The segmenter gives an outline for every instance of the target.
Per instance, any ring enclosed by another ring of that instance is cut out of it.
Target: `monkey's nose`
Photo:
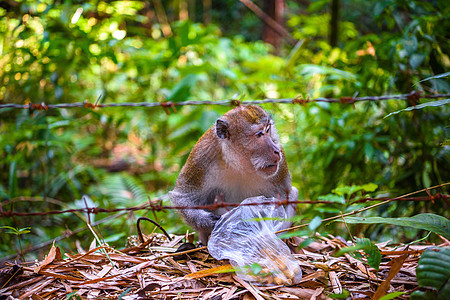
[[[281,157],[281,155],[279,151],[275,150],[274,151],[275,157],[275,161],[278,163],[280,161]]]

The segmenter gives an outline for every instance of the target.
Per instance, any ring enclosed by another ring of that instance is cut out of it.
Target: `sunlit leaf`
[[[402,292],[399,291],[395,292],[389,293],[385,295],[378,299],[381,300],[389,300],[394,299],[402,295],[406,294],[406,292]]]
[[[381,262],[381,255],[380,251],[377,246],[372,243],[369,239],[365,238],[355,238],[356,244],[353,246],[342,248],[334,255],[340,256],[346,253],[352,253],[362,249],[366,255],[367,261],[370,266],[378,270],[379,266]]]
[[[450,103],[450,99],[445,99],[441,100],[438,100],[425,103],[419,104],[415,106],[411,106],[401,110],[393,112],[385,116],[384,118],[387,118],[391,116],[402,112],[416,110],[422,109],[426,107],[436,107],[445,105]]]
[[[414,84],[414,85],[418,85],[417,84],[422,82],[431,80],[436,79],[442,78],[450,76],[450,72],[446,72],[446,73],[439,74],[434,76],[428,77],[422,80],[421,80]]]
[[[322,221],[322,220],[319,216],[315,216],[311,221],[308,226],[308,227],[310,231],[314,231],[321,225]]]
[[[318,200],[324,201],[337,202],[335,203],[345,204],[345,198],[341,195],[330,194],[326,195],[320,196],[319,195]]]
[[[400,226],[404,226],[411,227],[419,229],[427,230],[441,235],[450,240],[450,221],[444,217],[437,215],[429,213],[424,213],[410,217],[387,218],[377,217],[345,217],[345,222],[355,224],[388,224]],[[342,219],[337,221],[342,222]]]

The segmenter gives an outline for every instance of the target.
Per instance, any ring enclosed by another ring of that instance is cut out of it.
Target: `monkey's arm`
[[[296,209],[297,205],[295,204],[289,204],[285,206],[285,209],[287,218],[291,218],[295,216],[296,214]],[[288,201],[297,201],[298,199],[298,190],[297,188],[292,186],[291,188],[290,188]],[[278,230],[281,230],[286,229],[292,226],[292,221],[285,221]]]
[[[294,216],[295,217],[297,204],[291,204],[286,207],[286,212],[288,217],[290,218]],[[297,188],[292,186],[289,195],[289,201],[298,201],[298,195],[299,193]]]
[[[179,209],[179,212],[187,223],[193,227],[196,231],[203,232],[210,233],[214,228],[215,224],[221,217],[211,212],[200,209]],[[168,193],[172,200],[172,203],[177,206],[190,207],[197,206],[206,205],[209,204],[204,202],[198,194],[194,193],[185,193],[174,191]]]

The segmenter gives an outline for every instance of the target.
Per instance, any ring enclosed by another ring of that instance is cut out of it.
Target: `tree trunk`
[[[179,5],[179,20],[182,21],[188,20],[189,16],[188,11],[188,5],[187,0],[180,0]]]
[[[332,0],[331,9],[331,13],[330,28],[329,33],[330,31],[329,38],[329,42],[332,47],[337,47],[338,43],[339,25],[340,5],[340,0]]]
[[[211,23],[211,14],[212,0],[203,0],[203,22],[204,24],[208,24]]]
[[[283,24],[284,0],[264,0],[264,12],[279,24]],[[280,34],[275,31],[268,25],[264,22],[263,33],[263,41],[268,43],[274,46],[276,53],[280,46],[282,38],[281,38]]]

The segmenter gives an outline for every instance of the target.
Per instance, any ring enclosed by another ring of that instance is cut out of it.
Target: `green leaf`
[[[333,189],[332,192],[338,195],[351,195],[357,192],[362,191],[371,192],[375,191],[378,187],[379,186],[373,183],[367,183],[369,184],[361,185],[343,186]]]
[[[16,195],[16,193],[18,186],[17,178],[16,173],[16,162],[14,161],[12,161],[10,165],[9,176],[9,196],[10,198],[14,198]]]
[[[282,235],[277,236],[282,239],[287,239],[296,236],[304,236],[309,234],[310,233],[306,231],[308,230],[302,229],[300,230],[291,231],[280,234]]]
[[[450,221],[444,217],[437,215],[429,213],[425,213],[409,217],[390,218],[374,217],[345,217],[345,221],[348,223],[357,224],[389,224],[394,225],[411,227],[419,229],[427,230],[443,236],[447,239],[450,239]],[[337,221],[342,222],[342,219]]]
[[[314,65],[306,64],[304,64],[299,66],[300,70],[300,74],[306,76],[311,76],[311,77],[316,74],[329,75],[329,76],[333,75],[338,79],[344,79],[352,81],[356,81],[356,75],[352,73],[338,69],[330,67]]]
[[[298,247],[299,249],[304,248],[308,246],[315,241],[314,240],[314,239],[309,237],[302,242],[300,244]]]
[[[32,228],[30,227],[20,228],[16,228],[9,226],[1,226],[0,229],[8,229],[10,230],[5,233],[10,234],[12,234],[18,236],[24,234],[30,233],[32,231],[28,230]]]
[[[258,274],[261,272],[262,268],[258,263],[252,263],[254,264],[250,265],[250,268],[253,274],[257,275]]]
[[[119,300],[123,299],[123,297],[127,295],[130,291],[132,288],[130,287],[128,288],[120,294],[118,298],[116,299]]]
[[[409,60],[409,62],[411,66],[413,69],[417,69],[423,62],[425,60],[426,56],[423,54],[413,53],[415,54],[412,54]]]
[[[67,294],[66,299],[69,300],[74,300],[83,299],[76,293],[79,291],[74,291],[74,292]]]
[[[436,107],[445,105],[450,103],[450,99],[444,99],[442,100],[433,101],[429,102],[420,104],[415,106],[411,106],[407,108],[397,111],[391,113],[384,117],[384,119],[389,117],[392,115],[400,113],[400,112],[409,111],[413,110],[422,109],[426,107]]]
[[[322,220],[319,216],[315,216],[309,224],[308,227],[310,231],[314,231],[321,225],[322,221]]]
[[[126,235],[126,233],[122,232],[123,233],[119,233],[111,235],[105,238],[104,237],[104,242],[109,243],[115,242],[120,240],[124,238]]]
[[[18,233],[18,235],[26,234],[32,232],[30,231],[31,227],[24,227],[26,228],[22,228],[17,231]]]
[[[372,243],[369,239],[365,238],[355,238],[356,242],[356,245],[350,247],[346,247],[339,250],[335,255],[336,256],[340,256],[346,253],[357,252],[355,251],[362,250],[366,255],[367,261],[369,265],[377,270],[379,269],[379,266],[381,262],[381,255],[380,251],[377,246]]]
[[[328,295],[330,298],[335,299],[348,299],[346,298],[350,297],[350,292],[348,290],[344,289],[343,289],[341,294],[335,294],[335,293]]]
[[[449,281],[450,277],[450,247],[432,247],[425,250],[420,259],[416,269],[418,284],[423,287],[432,287],[439,290]]]
[[[377,190],[378,186],[377,184],[371,183],[367,183],[369,184],[365,184],[361,186],[361,189],[365,191],[366,192],[373,192]]]
[[[418,291],[414,291],[411,295],[410,300],[425,300],[436,299],[436,295],[433,291],[427,290],[426,291],[416,290]]]
[[[380,251],[377,246],[372,243],[369,239],[365,238],[355,238],[355,239],[357,243],[358,244],[363,246],[362,250],[366,253],[367,257],[367,260],[369,265],[377,270],[379,269],[379,266],[381,262],[381,255]]]
[[[192,88],[195,87],[196,83],[199,81],[206,80],[206,75],[202,74],[190,74],[186,76],[185,76],[179,83],[174,86],[166,100],[168,101],[172,101],[176,102],[183,101],[187,100],[191,93]]]
[[[15,230],[16,232],[17,229],[13,227],[9,226],[1,226],[0,229],[8,229]]]
[[[310,12],[315,12],[323,8],[327,5],[329,4],[330,0],[316,0],[318,1],[313,1],[308,7],[307,11]]]
[[[363,246],[361,245],[356,245],[347,247],[341,249],[335,253],[335,256],[341,256],[347,253],[351,253],[360,250],[362,250]]]
[[[294,48],[291,51],[286,61],[286,70],[288,70],[292,69],[295,63],[300,56],[303,52],[303,47],[302,47],[305,43],[305,41],[303,40],[299,40],[301,41],[298,41]]]
[[[403,292],[397,291],[398,292],[393,292],[385,295],[378,299],[381,300],[388,300],[393,299],[401,295],[407,294],[405,293],[407,292]]]
[[[324,201],[337,202],[335,203],[345,204],[345,198],[343,196],[331,194],[329,194],[327,195],[320,196],[319,195],[318,200]]]
[[[429,77],[422,80],[421,80],[413,85],[414,86],[418,84],[419,83],[430,80],[435,79],[437,79],[445,77],[450,76],[450,72],[446,72],[446,73],[439,74],[434,76]]]

